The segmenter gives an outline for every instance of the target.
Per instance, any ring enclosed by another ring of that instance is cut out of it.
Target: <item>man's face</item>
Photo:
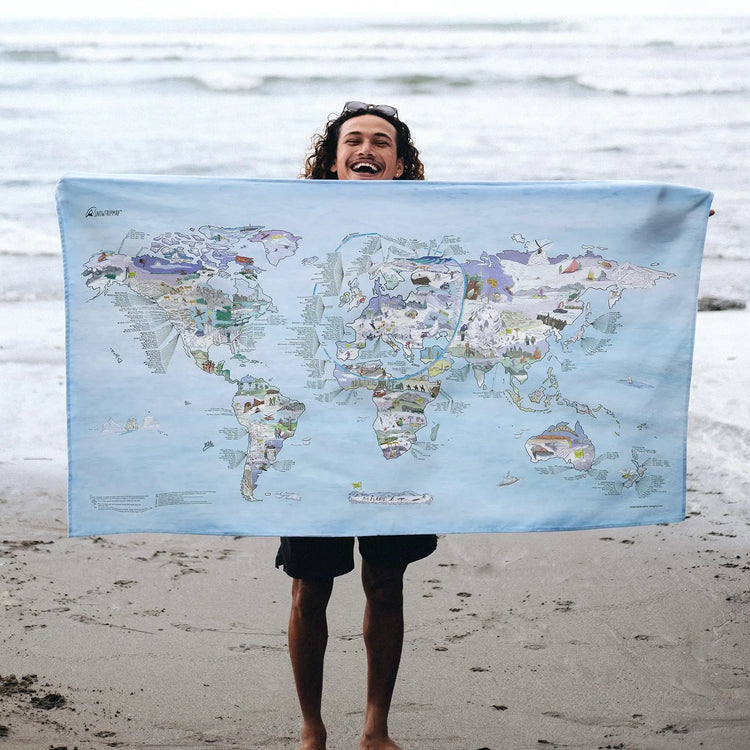
[[[330,170],[337,174],[338,180],[390,180],[398,178],[403,172],[403,159],[397,157],[397,135],[394,126],[386,120],[376,115],[367,114],[354,117],[344,122],[340,130],[335,161]]]

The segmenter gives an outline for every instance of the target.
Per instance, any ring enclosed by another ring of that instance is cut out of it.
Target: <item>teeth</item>
[[[352,165],[352,169],[355,171],[368,171],[372,173],[375,173],[379,171],[379,169],[374,163],[368,162],[358,162]]]

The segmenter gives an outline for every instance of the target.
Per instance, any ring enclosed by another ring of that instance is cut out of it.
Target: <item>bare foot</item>
[[[326,750],[327,733],[325,727],[321,725],[320,727],[309,727],[303,726],[301,734],[301,743],[298,750]]]
[[[363,736],[360,742],[359,750],[401,750],[400,746],[397,744],[387,736],[383,737]]]

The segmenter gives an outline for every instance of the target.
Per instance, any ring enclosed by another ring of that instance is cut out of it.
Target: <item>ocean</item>
[[[595,19],[524,21],[321,21],[3,21],[0,30],[0,303],[63,298],[54,187],[67,172],[138,173],[297,178],[312,134],[348,100],[393,104],[410,126],[430,180],[475,181],[564,180],[645,180],[698,186],[714,191],[716,215],[710,220],[700,293],[747,299],[750,279],[748,154],[750,150],[750,17],[731,19]]]

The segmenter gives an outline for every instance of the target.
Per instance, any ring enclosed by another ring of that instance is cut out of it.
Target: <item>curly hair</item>
[[[346,111],[330,118],[322,133],[316,133],[311,140],[311,150],[304,163],[304,169],[300,177],[308,179],[337,179],[337,174],[330,171],[335,161],[340,130],[343,123],[352,118],[366,114],[361,111]],[[395,128],[397,135],[397,158],[403,158],[404,171],[396,180],[424,180],[424,168],[417,149],[413,144],[408,126],[396,117],[389,116],[377,111],[372,111],[365,113],[375,115],[387,121]]]

